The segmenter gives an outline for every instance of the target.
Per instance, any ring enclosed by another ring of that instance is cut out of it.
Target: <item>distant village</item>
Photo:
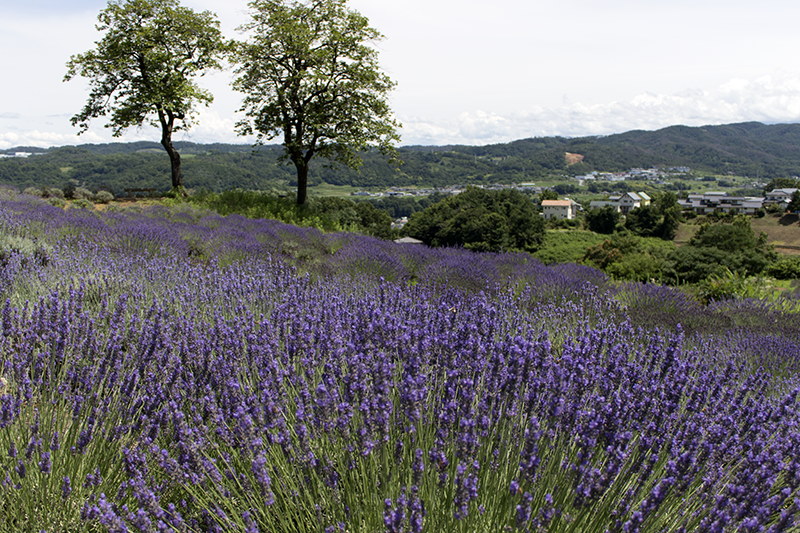
[[[684,198],[679,198],[678,203],[685,210],[691,210],[699,215],[717,212],[750,215],[755,215],[757,211],[770,205],[777,205],[785,210],[797,188],[774,189],[765,196],[735,196],[723,191],[710,191],[700,194],[690,193]],[[587,207],[569,198],[542,201],[542,216],[546,219],[574,219],[581,210],[610,206],[625,216],[633,209],[650,205],[651,199],[646,192],[627,192],[623,194],[607,193],[607,199],[591,201]],[[692,171],[687,167],[671,167],[666,169],[658,168],[645,169],[635,168],[622,173],[592,172],[588,174],[574,177],[580,186],[593,182],[623,182],[630,179],[642,180],[661,185],[677,175],[686,175]],[[372,193],[365,191],[355,192],[351,196],[370,197],[386,197],[425,196],[436,193],[455,195],[463,192],[466,187],[462,185],[419,189],[413,188],[391,187],[384,192]],[[541,194],[546,188],[540,187],[533,183],[509,184],[497,184],[479,187],[490,190],[512,189],[532,194]],[[407,220],[401,219],[395,222],[394,227],[402,227]],[[753,189],[763,187],[764,183],[752,182]]]

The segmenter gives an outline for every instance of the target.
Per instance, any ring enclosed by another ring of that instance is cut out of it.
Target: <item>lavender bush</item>
[[[12,253],[0,271],[0,499],[0,531],[391,531],[795,531],[800,493],[797,314],[794,309],[754,302],[697,308],[673,290],[613,285],[597,270],[571,265],[546,267],[523,254],[474,254],[461,250],[402,246],[352,234],[337,234],[191,210],[94,213],[56,208],[23,196],[0,202],[0,233],[49,245],[51,252],[45,264]]]

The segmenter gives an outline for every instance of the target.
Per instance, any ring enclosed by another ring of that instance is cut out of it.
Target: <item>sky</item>
[[[800,17],[800,3],[781,0],[604,0],[349,0],[348,5],[364,15],[386,37],[377,44],[381,69],[398,84],[389,99],[397,120],[402,124],[400,145],[497,144],[530,137],[605,135],[638,129],[651,130],[678,124],[694,126],[756,121],[769,124],[800,122],[800,35],[795,26]],[[88,52],[103,35],[95,30],[97,14],[108,4],[102,0],[0,0],[0,150],[24,145],[44,147],[118,141],[160,140],[160,131],[150,126],[129,129],[122,138],[113,139],[102,118],[93,120],[88,131],[79,136],[69,119],[81,110],[88,97],[88,85],[82,78],[62,82],[70,55]],[[198,122],[190,131],[177,133],[173,139],[205,143],[252,143],[254,139],[236,136],[234,128],[242,95],[230,89],[231,70],[206,75],[197,82],[216,96],[212,106],[199,109]],[[182,6],[215,12],[227,37],[242,38],[235,29],[248,20],[246,0],[182,0]]]

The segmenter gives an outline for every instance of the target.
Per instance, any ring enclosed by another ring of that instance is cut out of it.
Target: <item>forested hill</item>
[[[319,160],[312,165],[311,183],[323,181],[333,184],[371,187],[526,182],[554,174],[576,175],[592,171],[621,171],[636,167],[679,166],[725,174],[745,175],[767,179],[800,175],[800,124],[767,125],[753,122],[718,126],[691,127],[675,126],[655,131],[633,131],[615,135],[577,138],[550,137],[525,139],[503,144],[484,146],[408,146],[400,149],[401,168],[395,168],[377,152],[364,153],[364,165],[358,172],[339,167],[327,168]],[[30,152],[38,155],[27,157],[0,158],[0,182],[23,188],[30,186],[62,186],[71,181],[93,188],[104,187],[119,193],[126,187],[169,188],[169,160],[159,143],[152,142],[101,144],[45,149],[33,147],[16,147],[0,153]],[[183,155],[184,181],[188,187],[220,190],[233,188],[260,189],[292,185],[294,169],[279,162],[280,147],[264,146],[255,151],[248,145],[179,143],[175,145]],[[569,165],[565,153],[580,154],[584,161]]]

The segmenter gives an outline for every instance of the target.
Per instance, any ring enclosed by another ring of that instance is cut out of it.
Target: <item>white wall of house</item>
[[[543,216],[546,220],[553,218],[564,219],[571,219],[575,218],[577,211],[577,204],[570,200],[545,200],[542,202]]]

